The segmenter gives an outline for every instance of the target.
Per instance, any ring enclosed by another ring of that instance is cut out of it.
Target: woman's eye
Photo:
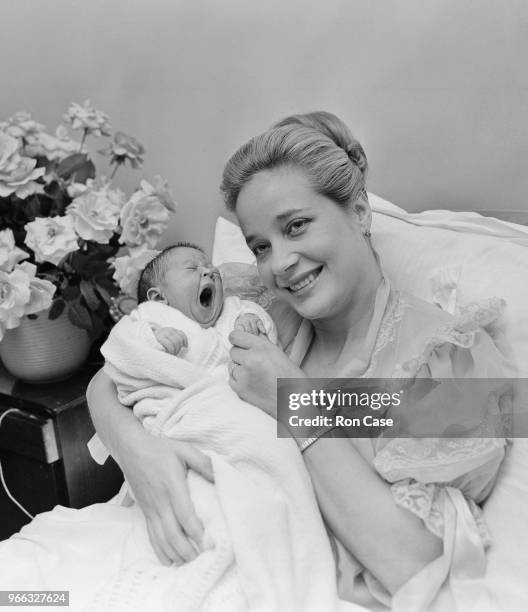
[[[310,220],[305,218],[297,219],[291,221],[287,226],[287,234],[290,236],[296,236],[302,234],[306,228]]]

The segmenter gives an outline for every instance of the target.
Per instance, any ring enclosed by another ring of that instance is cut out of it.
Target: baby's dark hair
[[[161,282],[167,270],[167,266],[172,252],[176,249],[182,247],[195,249],[205,254],[205,251],[199,246],[190,242],[179,242],[164,249],[145,266],[140,275],[138,284],[137,295],[137,300],[139,304],[148,300],[147,291]]]

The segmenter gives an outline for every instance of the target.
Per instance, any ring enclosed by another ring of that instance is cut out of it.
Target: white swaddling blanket
[[[295,443],[290,439],[278,439],[275,420],[256,408],[242,401],[224,380],[211,376],[205,368],[162,351],[153,344],[149,325],[125,318],[113,331],[103,350],[107,363],[105,368],[119,387],[122,401],[134,405],[134,410],[149,431],[192,443],[211,457],[215,476],[214,486],[195,474],[188,478],[191,496],[205,528],[207,550],[182,569],[173,569],[174,579],[163,569],[167,602],[178,601],[178,609],[310,611],[335,610],[337,605],[335,566],[326,532],[319,513],[309,477]],[[213,330],[193,330],[190,324],[184,330],[189,336],[188,358],[210,365],[209,371],[216,371],[214,345],[208,338]],[[175,577],[186,572],[183,580]],[[172,324],[164,318],[163,325]]]

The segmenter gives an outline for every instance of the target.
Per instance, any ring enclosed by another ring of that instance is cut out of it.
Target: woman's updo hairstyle
[[[313,187],[319,194],[329,198],[339,205],[345,207],[356,201],[361,194],[366,195],[365,180],[368,166],[365,153],[359,142],[355,140],[346,125],[335,115],[322,111],[290,116],[280,121],[267,131],[253,138],[240,148],[229,160],[225,166],[221,188],[228,209],[234,211],[240,191],[251,178],[258,172],[286,167],[299,168],[305,171],[309,178]]]

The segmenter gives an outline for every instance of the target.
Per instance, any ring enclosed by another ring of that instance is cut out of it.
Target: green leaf
[[[69,177],[87,162],[88,158],[86,154],[81,153],[77,153],[69,156],[63,159],[57,167],[56,171],[58,176],[65,179],[69,178]]]
[[[102,288],[106,290],[110,295],[117,296],[119,292],[117,285],[109,276],[103,275],[99,275],[95,280],[98,288]]]
[[[98,283],[97,282],[95,287],[97,292],[101,297],[107,305],[109,307],[111,307],[113,303],[111,294]]]
[[[100,301],[98,297],[92,284],[85,280],[81,280],[80,287],[81,293],[85,300],[89,309],[95,310],[100,306]]]
[[[28,219],[32,220],[41,213],[41,204],[38,195],[33,195],[30,199],[26,201],[25,208],[25,214],[27,215]]]
[[[86,154],[80,153],[76,153],[62,160],[58,166],[56,171],[58,176],[66,180],[71,178],[76,182],[80,182],[85,183],[88,178],[95,178],[95,167],[93,163]]]
[[[57,319],[61,315],[65,308],[65,304],[64,300],[60,299],[55,299],[48,313],[48,318],[52,320]]]
[[[68,286],[64,288],[62,292],[62,296],[66,301],[70,302],[78,298],[80,294],[80,288],[77,286],[72,285],[68,285]]]
[[[105,328],[100,318],[94,315],[93,320],[93,324],[91,330],[88,331],[91,341],[93,342],[99,339],[100,336],[105,332]]]
[[[98,260],[92,258],[87,260],[83,267],[83,275],[88,278],[100,275],[105,274],[109,267],[107,262]]]
[[[81,183],[85,184],[87,180],[95,178],[96,171],[95,166],[91,160],[89,160],[75,172],[75,176],[74,178],[75,182]]]
[[[86,330],[91,332],[92,326],[92,320],[89,311],[83,306],[79,302],[69,305],[68,313],[68,317],[72,324],[78,327]]]

